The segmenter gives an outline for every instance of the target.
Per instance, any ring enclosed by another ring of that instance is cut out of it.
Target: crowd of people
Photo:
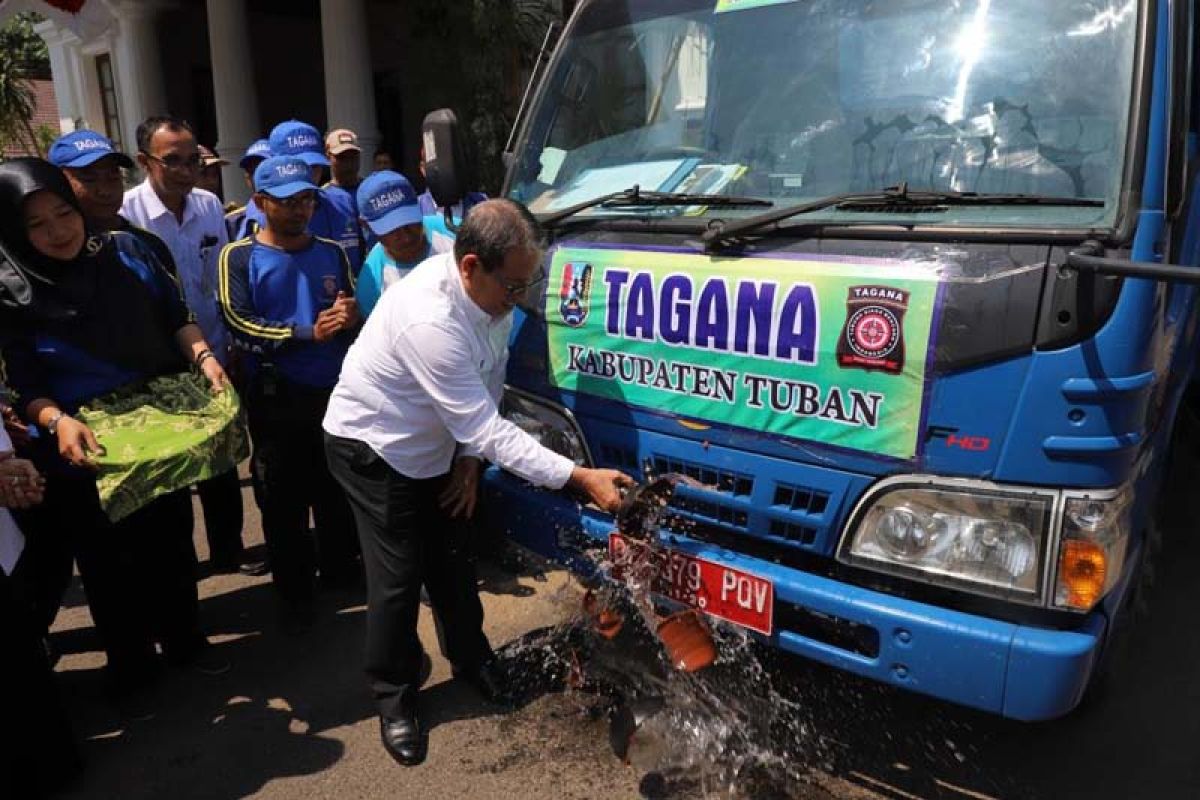
[[[212,571],[272,574],[282,634],[303,636],[313,625],[318,587],[366,584],[366,671],[378,708],[382,744],[398,764],[418,764],[426,758],[418,695],[428,658],[416,630],[422,588],[427,592],[453,674],[492,701],[503,701],[507,682],[484,633],[471,544],[482,466],[489,461],[545,488],[571,487],[602,508],[614,508],[629,479],[617,471],[583,468],[545,448],[498,413],[514,307],[543,284],[541,233],[533,217],[518,203],[472,194],[449,211],[455,231],[428,191],[423,195],[379,153],[372,174],[361,179],[361,150],[355,132],[285,120],[248,148],[238,162],[252,195],[245,207],[225,208],[217,193],[224,159],[201,145],[185,120],[158,115],[138,126],[136,162],[96,131],[81,130],[59,137],[45,159],[17,158],[0,165],[0,338],[6,398],[0,458],[0,692],[10,727],[30,732],[2,754],[10,773],[66,781],[80,764],[66,712],[56,694],[48,632],[76,567],[106,656],[106,691],[122,713],[137,717],[166,665],[217,675],[234,668],[206,639],[198,593],[190,490],[148,492],[136,511],[112,521],[96,489],[106,445],[79,411],[119,389],[163,376],[193,374],[213,393],[237,391],[252,444],[250,475],[267,545],[266,561],[250,559],[243,545],[243,497],[237,469],[224,469],[197,482]],[[126,190],[126,177],[136,164],[145,179]]]

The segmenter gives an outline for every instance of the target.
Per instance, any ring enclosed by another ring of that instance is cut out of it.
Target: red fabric
[[[68,13],[75,14],[80,11],[87,0],[43,0],[46,4]]]

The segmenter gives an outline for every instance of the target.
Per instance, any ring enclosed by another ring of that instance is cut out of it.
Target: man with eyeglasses
[[[305,161],[295,157],[270,157],[255,169],[253,200],[265,217],[262,229],[223,248],[219,261],[219,289],[221,306],[237,347],[245,353],[244,396],[254,448],[252,460],[275,585],[280,598],[280,623],[288,633],[304,633],[314,621],[316,551],[309,535],[309,511],[315,516],[323,583],[346,584],[359,575],[353,518],[343,493],[330,475],[323,452],[321,421],[345,355],[359,326],[351,266],[338,242],[310,234],[309,227],[319,193]]]
[[[347,357],[323,422],[330,470],[345,490],[354,511],[368,581],[366,671],[378,706],[384,748],[401,765],[420,764],[428,747],[418,719],[417,702],[424,652],[416,631],[422,584],[435,612],[442,649],[456,678],[473,686],[488,700],[505,702],[508,683],[484,633],[470,542],[483,459],[540,486],[555,489],[570,486],[605,510],[614,510],[620,501],[619,489],[634,482],[618,471],[583,467],[548,449],[499,413],[514,307],[543,284],[541,238],[537,223],[525,208],[510,200],[497,198],[475,206],[460,227],[453,251],[426,259],[380,299]]]
[[[122,217],[162,239],[171,254],[186,301],[220,365],[229,368],[230,339],[216,300],[216,256],[228,240],[221,201],[211,192],[196,187],[204,159],[189,123],[171,116],[155,116],[142,121],[136,132],[139,165],[147,176],[142,183],[125,192],[120,211]],[[243,557],[242,530],[244,520],[241,489],[236,468],[197,484],[210,548],[210,568],[216,572],[241,571],[246,574],[262,574],[266,567],[260,562],[246,562]]]

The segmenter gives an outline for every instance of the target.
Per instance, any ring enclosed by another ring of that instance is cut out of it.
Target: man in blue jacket
[[[323,452],[321,421],[344,358],[359,325],[352,270],[344,249],[336,242],[308,232],[319,192],[303,159],[272,156],[255,169],[253,200],[264,216],[263,229],[227,246],[219,256],[219,301],[237,347],[245,352],[245,403],[254,444],[253,467],[259,482],[263,524],[285,629],[299,634],[312,624],[314,608],[314,574],[319,563],[322,584],[341,585],[355,581],[359,573],[354,525],[345,496],[328,472]],[[310,507],[316,520],[318,543],[317,553],[307,532]]]

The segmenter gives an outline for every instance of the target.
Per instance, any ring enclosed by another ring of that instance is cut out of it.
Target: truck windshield
[[[770,200],[780,207],[849,192],[868,192],[905,184],[912,190],[1034,195],[1102,201],[1089,206],[953,205],[928,208],[825,208],[803,216],[798,222],[887,223],[992,227],[1109,227],[1117,215],[1130,117],[1138,14],[1134,0],[695,0],[592,0],[578,14],[530,117],[510,182],[510,195],[544,215],[637,184],[643,191],[731,194]],[[696,206],[685,209],[593,208],[580,215],[705,213]],[[724,219],[762,212],[753,208],[719,208]]]

